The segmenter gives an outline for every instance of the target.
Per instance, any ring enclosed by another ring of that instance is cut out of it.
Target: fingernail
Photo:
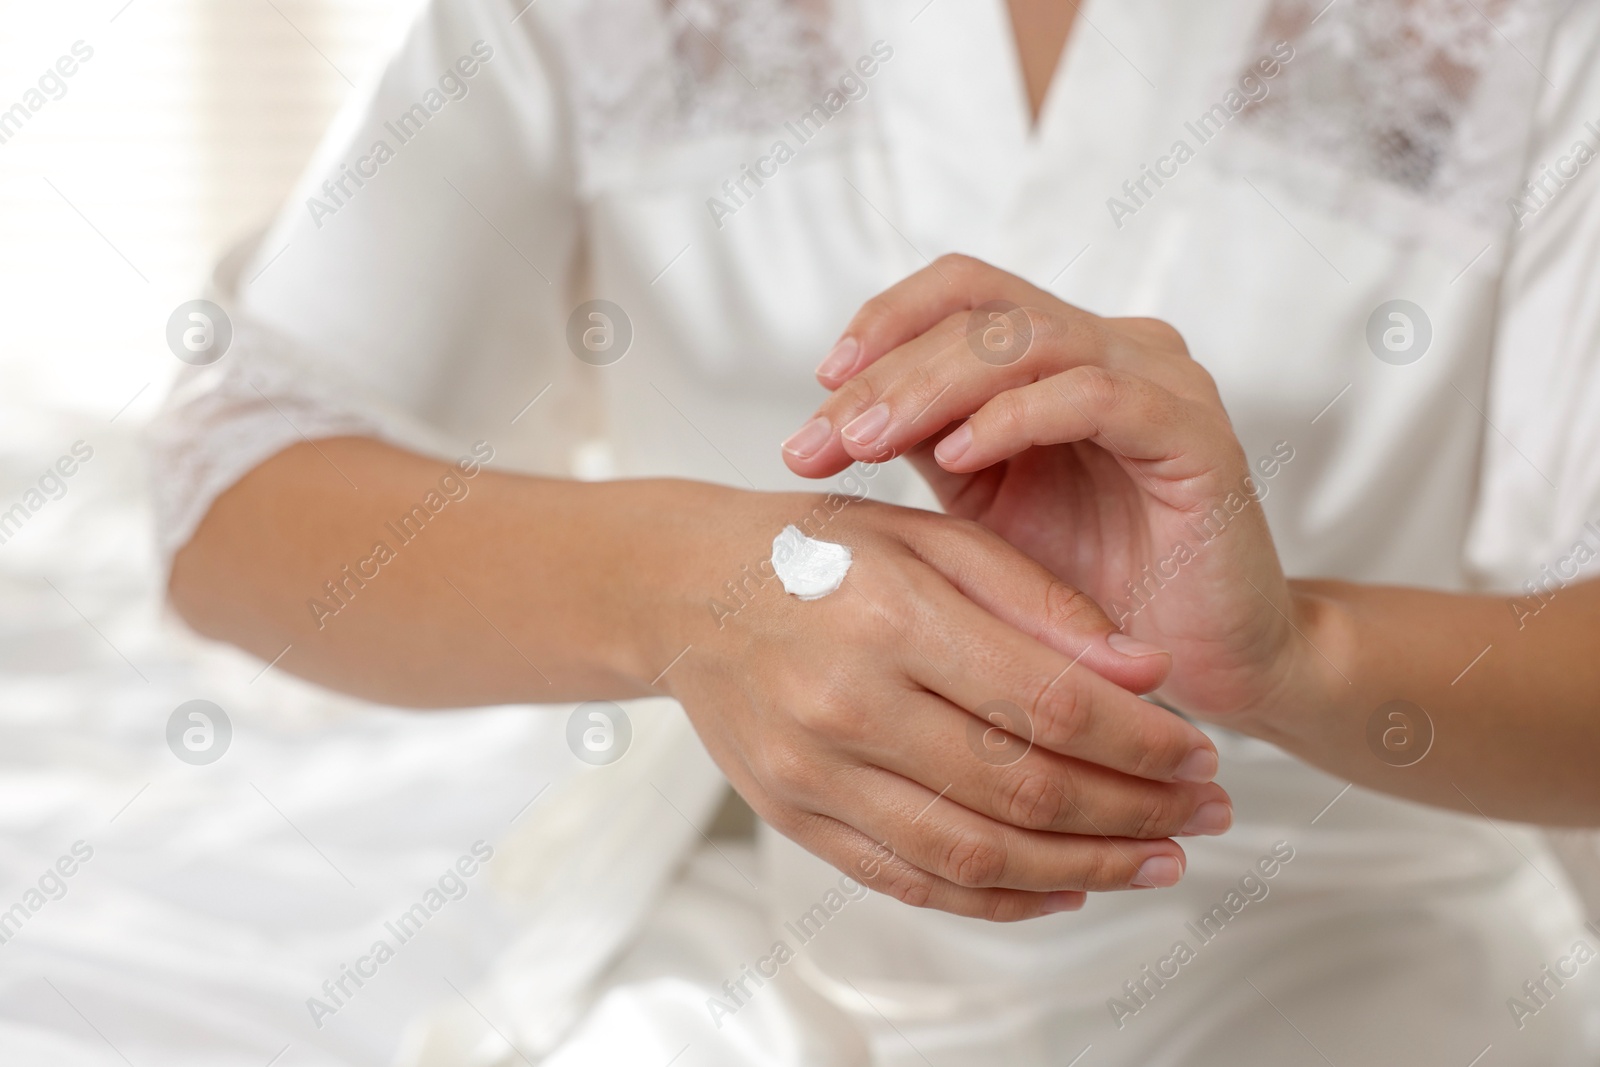
[[[935,457],[940,463],[948,464],[957,462],[969,451],[973,436],[970,425],[964,423],[942,440],[935,449]]]
[[[1205,802],[1197,808],[1182,829],[1183,834],[1212,836],[1222,834],[1231,827],[1233,814],[1230,804],[1219,801]]]
[[[887,404],[879,403],[846,425],[842,431],[844,437],[857,444],[870,444],[879,437],[890,421],[890,410]]]
[[[1182,866],[1176,858],[1169,856],[1154,856],[1143,862],[1131,882],[1132,886],[1156,888],[1175,886],[1182,877]]]
[[[855,367],[861,347],[855,338],[847,336],[839,340],[817,368],[815,374],[820,378],[846,378]]]
[[[1047,894],[1042,905],[1042,914],[1048,914],[1080,910],[1086,901],[1086,893],[1072,891],[1058,891]]]
[[[1185,782],[1203,784],[1214,780],[1219,768],[1218,758],[1215,751],[1209,748],[1198,748],[1190,752],[1180,764],[1174,775],[1175,780]]]
[[[827,417],[817,416],[803,426],[782,445],[784,451],[801,459],[809,458],[824,446],[830,438],[832,433],[831,425]]]
[[[1166,650],[1121,632],[1114,632],[1108,635],[1107,640],[1112,649],[1125,656],[1136,658],[1161,654],[1171,654]]]

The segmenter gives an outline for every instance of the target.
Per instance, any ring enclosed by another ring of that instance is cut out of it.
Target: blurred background
[[[163,611],[147,504],[150,487],[140,434],[180,365],[164,343],[167,318],[178,305],[202,295],[211,265],[233,241],[271,218],[336,110],[374,70],[418,6],[417,0],[116,0],[58,3],[0,0],[0,110],[24,103],[0,129],[0,513],[23,503],[27,521],[0,530],[0,1064],[380,1065],[403,1055],[410,1021],[444,1001],[463,1007],[493,951],[504,947],[511,921],[478,878],[324,1027],[313,1026],[305,1002],[370,944],[383,918],[401,912],[476,842],[505,839],[557,772],[550,746],[534,745],[526,714],[502,708],[430,717],[347,705],[240,653],[196,640]],[[212,734],[201,757],[168,740],[175,710],[200,699]],[[88,453],[68,479],[44,477],[62,456]],[[71,77],[47,78],[62,56],[78,57]],[[465,780],[472,782],[470,803],[455,803]]]

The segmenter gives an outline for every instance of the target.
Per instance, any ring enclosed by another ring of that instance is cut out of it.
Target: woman
[[[1468,1062],[1579,1063],[1592,1004],[1573,945],[1589,933],[1537,838],[1482,817],[1593,823],[1583,642],[1597,631],[1579,540],[1600,508],[1600,473],[1585,461],[1596,426],[1596,310],[1582,300],[1600,225],[1571,144],[1600,108],[1596,10],[1537,4],[1237,2],[1090,6],[550,3],[531,8],[461,0],[433,4],[371,99],[343,123],[241,277],[233,352],[179,386],[162,431],[173,600],[194,625],[313,679],[376,699],[422,706],[675,696],[723,773],[766,821],[753,873],[706,848],[649,903],[676,856],[658,852],[594,969],[529,993],[509,974],[496,1022],[547,1062],[980,1063]],[[846,586],[817,602],[787,598],[763,566],[785,524],[853,549]],[[594,818],[666,797],[634,760],[634,778],[592,778]],[[909,451],[957,519],[890,505],[927,501],[900,466],[848,466]],[[425,497],[475,441],[504,469]],[[466,1015],[439,1023],[429,1053],[453,1063],[450,1042],[480,1026]],[[833,345],[819,377],[839,392],[811,419],[810,366]],[[684,733],[647,767],[691,766],[699,746]],[[798,491],[838,472],[855,503]],[[1132,696],[1153,688],[1208,732]]]

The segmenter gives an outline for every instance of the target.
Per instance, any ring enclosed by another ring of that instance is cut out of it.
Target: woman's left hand
[[[947,256],[864,304],[817,375],[834,393],[783,448],[789,468],[807,477],[829,477],[855,460],[878,461],[908,453],[952,514],[981,522],[1099,602],[1128,635],[1173,653],[1173,670],[1162,693],[1186,711],[1219,721],[1264,710],[1291,675],[1291,660],[1305,651],[1297,640],[1296,609],[1256,494],[1257,484],[1209,374],[1191,358],[1178,332],[1151,319],[1106,319],[1084,312],[1009,274],[969,257]]]

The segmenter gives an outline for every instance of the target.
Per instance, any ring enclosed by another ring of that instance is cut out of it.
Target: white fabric
[[[511,469],[562,471],[589,438],[603,439],[620,475],[694,477],[770,489],[796,487],[776,447],[821,398],[810,372],[858,302],[947,250],[977,254],[1099,313],[1157,315],[1175,323],[1216,378],[1248,455],[1295,449],[1264,503],[1289,572],[1458,589],[1516,590],[1600,512],[1600,321],[1592,288],[1600,237],[1600,202],[1577,184],[1516,230],[1504,201],[1600,117],[1600,6],[1488,3],[1492,39],[1456,4],[1386,4],[1154,0],[1086,4],[1037,131],[1030,132],[1003,3],[844,3],[821,31],[812,6],[627,2],[438,0],[369,101],[346,117],[248,266],[233,305],[241,349],[178,393],[160,433],[167,471],[210,470],[175,481],[164,521],[168,550],[182,543],[225,478],[299,438],[246,405],[256,373],[319,420],[359,420],[387,438],[442,453],[481,437]],[[682,1056],[686,1063],[1060,1064],[1092,1045],[1086,1064],[1468,1063],[1488,1045],[1519,1065],[1579,1064],[1600,987],[1586,974],[1519,1031],[1505,1003],[1584,932],[1558,866],[1532,834],[1351,789],[1258,743],[1218,732],[1237,825],[1225,838],[1188,841],[1189,875],[1176,890],[1096,897],[1082,914],[997,928],[868,898],[841,911],[756,1008],[717,1030],[705,1002],[761,935],[815,905],[838,875],[788,842],[765,833],[750,881],[716,881],[708,854],[657,904],[610,973],[595,984],[596,952],[568,959],[558,927],[605,878],[568,885],[563,903],[534,908],[523,947],[482,991],[495,1021],[441,1007],[412,1062],[600,1064]],[[1267,898],[1122,1029],[1107,1004],[1281,839],[1297,850]],[[464,101],[450,103],[333,216],[315,221],[305,202],[480,38],[495,48]],[[1283,38],[1296,46],[1259,109],[1237,117],[1119,225],[1108,206]],[[725,191],[819,99],[816,77],[835,82],[879,40],[893,51],[825,127],[747,197]],[[620,363],[591,368],[567,352],[566,315],[586,298],[613,300],[630,316],[634,344]],[[1432,348],[1407,367],[1380,362],[1366,347],[1367,316],[1391,298],[1415,301],[1433,322]],[[683,824],[633,779],[571,808],[601,827],[623,811],[636,840]],[[678,854],[664,849],[629,866],[635,877],[584,923],[637,915]],[[547,837],[518,862],[580,863],[586,840]],[[927,501],[899,464],[872,483],[880,499]],[[705,758],[685,729],[659,766]],[[772,69],[754,64],[773,39],[793,43]],[[761,31],[760,15],[808,11]],[[1375,47],[1397,32],[1414,48]],[[619,64],[637,80],[597,78]]]

